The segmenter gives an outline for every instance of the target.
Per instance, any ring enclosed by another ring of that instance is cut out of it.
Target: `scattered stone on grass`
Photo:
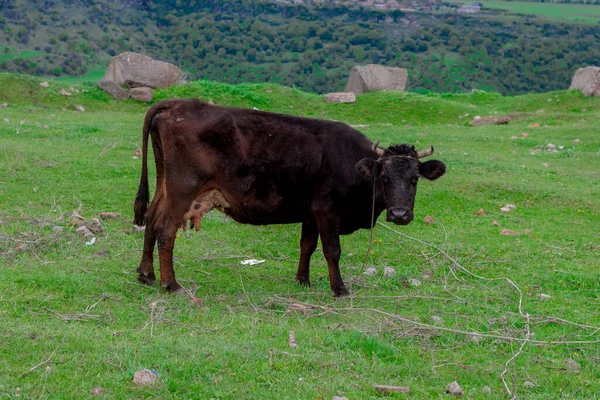
[[[89,239],[94,238],[94,234],[84,225],[80,225],[76,230],[76,233],[83,236],[87,239]]]
[[[524,132],[521,134],[521,138],[523,139],[529,136],[529,134]]]
[[[545,167],[549,167],[550,166],[549,163],[543,163],[542,165]]]
[[[80,215],[78,210],[74,210],[71,215],[71,223],[74,225],[78,225],[78,226],[82,225],[85,221],[83,217]]]
[[[468,123],[472,126],[477,126],[489,124],[506,124],[510,122],[511,118],[508,116],[492,116],[484,117],[476,116]]]
[[[444,325],[444,323],[445,321],[440,317],[436,315],[435,315],[431,317],[432,321],[437,325]]]
[[[203,304],[203,300],[202,298],[192,297],[190,300],[191,303],[195,306],[201,307]]]
[[[427,280],[430,279],[433,274],[431,271],[427,270],[423,273],[422,278],[423,280]]]
[[[499,227],[501,227],[501,224],[497,221],[493,220],[491,224],[494,226]]]
[[[573,143],[577,144],[582,142],[578,139],[574,139],[573,142]]]
[[[457,382],[458,381],[453,381],[453,382],[449,384],[446,388],[446,392],[453,395],[460,397],[464,394],[463,390]]]
[[[290,330],[289,333],[288,337],[289,341],[289,346],[293,349],[297,349],[298,347],[295,336],[295,330]]]
[[[538,128],[542,125],[539,123],[531,123],[533,124],[529,124],[528,127],[529,128]]]
[[[377,275],[377,271],[376,268],[372,267],[369,267],[368,269],[367,267],[364,273],[366,275],[373,276]]]
[[[534,388],[536,386],[535,383],[534,383],[530,381],[527,381],[523,383],[523,386],[530,388]]]
[[[2,103],[1,105],[0,103],[0,108],[6,108],[8,107],[8,103]]]
[[[121,218],[121,214],[120,213],[112,212],[103,212],[99,214],[102,219],[116,219]]]
[[[482,392],[487,394],[491,394],[492,393],[492,389],[488,386],[485,386],[482,388]]]
[[[75,105],[74,108],[76,111],[85,112],[85,108],[83,106],[79,105]]]
[[[158,378],[158,374],[153,370],[144,369],[135,372],[133,380],[134,383],[141,386],[145,386],[153,384]]]
[[[139,148],[137,148],[134,152],[133,157],[136,158],[141,157],[143,154],[141,149]]]
[[[499,211],[505,212],[509,212],[515,209],[516,209],[516,205],[512,204],[507,204],[499,209],[501,210]]]
[[[420,280],[413,278],[409,278],[411,279],[408,279],[409,284],[413,286],[413,287],[417,287],[421,285],[422,284]]]
[[[537,300],[547,300],[551,298],[551,296],[546,294],[540,293],[542,294],[538,294],[536,297]]]
[[[576,372],[576,373],[580,372],[580,365],[574,360],[570,358],[565,361],[565,367],[567,371],[572,372]]]
[[[98,396],[103,394],[104,393],[104,389],[101,387],[97,386],[93,388],[90,393],[93,396]]]
[[[388,278],[392,277],[396,275],[396,272],[394,268],[390,267],[385,267],[383,272],[383,276],[387,278]]]
[[[434,219],[430,216],[425,216],[423,220],[424,223],[429,224],[435,224],[435,223]]]
[[[345,397],[344,397],[334,396],[332,400],[349,400]]]
[[[332,93],[329,93],[324,95],[324,101],[330,103],[354,103],[356,102],[356,98],[354,93],[350,92],[336,92]]]
[[[91,232],[95,233],[99,233],[103,232],[103,228],[100,222],[97,218],[93,218],[90,222],[84,222],[84,224]]]
[[[507,229],[503,229],[500,233],[500,235],[507,236],[520,236],[520,233],[517,232],[512,230]]]
[[[61,88],[59,93],[64,96],[71,97],[72,95],[72,94],[63,88]]]
[[[8,124],[9,120],[8,118],[4,118],[3,120],[6,124],[7,122]]]
[[[399,393],[406,393],[406,394],[410,393],[410,388],[408,387],[395,386],[385,385],[374,385],[375,390],[379,392],[383,392],[386,393],[390,392]]]
[[[476,212],[476,215],[480,216],[484,216],[486,215],[484,209],[482,208],[480,209]]]
[[[39,84],[42,87],[47,87],[45,88],[49,87],[49,83],[46,81],[44,81]]]

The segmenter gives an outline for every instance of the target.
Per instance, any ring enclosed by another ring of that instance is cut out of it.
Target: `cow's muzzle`
[[[387,210],[387,222],[393,222],[399,225],[407,225],[414,219],[414,215],[411,209],[405,208],[391,208]]]

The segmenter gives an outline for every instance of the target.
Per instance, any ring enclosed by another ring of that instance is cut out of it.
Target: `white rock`
[[[523,386],[530,388],[534,388],[536,386],[533,382],[527,381],[525,382],[524,382]]]
[[[435,324],[442,325],[443,325],[445,321],[440,317],[436,315],[435,315],[431,317],[431,318]]]
[[[46,81],[42,82],[40,84],[41,87],[49,87],[49,83]]]
[[[537,300],[547,300],[551,298],[551,296],[546,294],[538,294],[536,297]]]
[[[565,365],[566,370],[572,372],[579,372],[580,370],[580,365],[574,360],[569,358],[569,359],[566,360]]]
[[[422,284],[420,280],[413,278],[411,278],[407,280],[412,286],[417,287],[421,285]]]
[[[554,150],[556,149],[556,145],[555,145],[551,143],[550,143],[546,145],[546,148],[549,150]]]
[[[377,271],[376,268],[372,267],[370,267],[366,269],[364,273],[366,275],[373,276],[377,275]]]
[[[482,388],[482,392],[487,394],[491,394],[492,393],[492,389],[488,386],[485,386]]]
[[[446,392],[459,397],[463,395],[464,393],[462,389],[458,383],[456,382],[458,381],[453,381],[453,382],[449,384],[446,388]]]
[[[83,106],[79,105],[75,105],[75,110],[77,111],[84,112],[85,110],[85,108]]]
[[[383,276],[387,278],[388,278],[392,277],[396,275],[396,272],[393,268],[389,267],[385,267],[384,269]]]
[[[8,124],[9,120],[8,118],[4,118],[3,120],[6,124],[7,122]]]
[[[71,93],[62,88],[61,87],[60,94],[68,97],[71,97],[72,95]]]
[[[153,384],[158,378],[158,376],[156,372],[151,370],[145,369],[144,370],[140,370],[135,372],[133,380],[134,383],[141,386],[145,386]]]

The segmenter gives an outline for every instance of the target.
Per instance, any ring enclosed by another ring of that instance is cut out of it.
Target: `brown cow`
[[[142,259],[138,269],[140,282],[154,284],[153,251],[157,242],[160,267],[160,284],[172,293],[181,288],[175,278],[172,261],[176,231],[189,220],[198,229],[203,214],[214,207],[238,222],[256,225],[302,223],[301,252],[296,278],[300,284],[310,285],[309,264],[320,234],[324,254],[328,264],[331,291],[337,296],[348,294],[339,270],[340,246],[339,236],[351,233],[361,228],[371,228],[373,221],[387,208],[387,220],[402,225],[411,223],[418,177],[435,180],[445,173],[444,162],[433,160],[422,163],[419,159],[432,153],[433,148],[420,152],[406,144],[380,148],[360,132],[341,122],[312,119],[253,110],[215,106],[193,99],[163,101],[152,106],[146,114],[143,131],[143,163],[140,184],[135,203],[135,224],[146,226]],[[149,208],[148,167],[148,138],[152,140],[157,173],[155,194]]]

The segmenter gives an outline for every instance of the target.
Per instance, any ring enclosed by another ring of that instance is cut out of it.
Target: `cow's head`
[[[365,158],[359,161],[355,166],[356,171],[364,177],[374,182],[378,192],[382,192],[385,206],[387,210],[387,220],[401,225],[405,225],[411,222],[414,217],[413,211],[418,179],[423,177],[429,180],[434,180],[444,175],[446,167],[443,162],[436,160],[421,162],[420,159],[433,154],[433,147],[417,152],[414,147],[406,144],[394,145],[386,149],[378,147],[379,140],[373,144],[373,149],[379,158]]]

